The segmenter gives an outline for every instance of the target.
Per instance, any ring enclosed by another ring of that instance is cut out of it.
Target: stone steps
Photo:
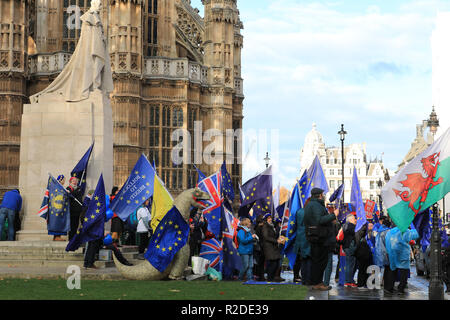
[[[68,243],[67,241],[0,241],[0,267],[17,268],[23,267],[30,268],[34,267],[39,268],[51,268],[55,267],[66,268],[71,265],[75,265],[83,267],[84,261],[84,248],[80,248],[73,252],[66,252],[65,249]],[[140,260],[136,260],[138,252],[137,246],[124,246],[119,248],[126,259],[136,265]],[[95,263],[98,268],[105,268],[114,267],[114,263],[112,259],[109,261],[96,261]]]

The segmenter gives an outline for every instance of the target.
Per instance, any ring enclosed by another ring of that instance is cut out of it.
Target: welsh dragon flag
[[[424,151],[413,159],[412,161],[399,172],[383,187],[382,192],[383,203],[385,203],[390,217],[402,232],[408,229],[415,216],[420,212],[429,207],[444,197],[450,190],[450,127],[444,134]]]

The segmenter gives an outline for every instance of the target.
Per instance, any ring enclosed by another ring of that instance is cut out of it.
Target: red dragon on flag
[[[425,178],[422,173],[418,173],[406,174],[407,178],[400,182],[405,188],[409,188],[410,191],[401,191],[394,189],[393,190],[397,196],[399,196],[404,201],[409,203],[408,207],[417,215],[422,210],[422,204],[427,198],[429,190],[443,182],[443,178],[441,177],[436,181],[434,180],[438,168],[440,164],[439,160],[440,152],[438,152],[421,159],[423,170],[426,175]],[[420,198],[419,206],[416,210],[415,203]]]

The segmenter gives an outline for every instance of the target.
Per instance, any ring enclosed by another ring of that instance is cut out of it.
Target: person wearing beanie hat
[[[338,209],[334,210],[334,214],[329,214],[325,206],[324,197],[325,199],[324,190],[317,188],[313,188],[311,191],[311,197],[309,202],[304,209],[304,221],[307,239],[310,244],[311,252],[311,284],[313,289],[323,291],[330,290],[332,286],[328,286],[323,283],[324,276],[324,272],[328,263],[328,253],[335,248],[336,241],[333,230],[334,226],[333,225],[339,213]]]

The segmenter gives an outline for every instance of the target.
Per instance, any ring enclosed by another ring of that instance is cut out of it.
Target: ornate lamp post
[[[444,300],[444,290],[443,283],[442,272],[441,239],[439,228],[438,205],[436,202],[432,207],[433,215],[433,219],[431,239],[430,262],[430,272],[429,295],[429,300]],[[430,117],[427,121],[427,124],[430,129],[430,131],[433,135],[433,140],[438,127],[439,127],[439,122],[433,105]]]
[[[266,156],[263,160],[265,161],[266,167],[267,169],[269,165],[271,159],[269,157],[268,152],[266,152]]]
[[[344,144],[345,136],[347,133],[344,129],[344,124],[341,124],[341,129],[338,133],[340,137],[341,143],[341,155],[342,173],[342,183],[344,183]],[[345,198],[344,200],[345,191],[342,195],[342,202],[345,203]]]

